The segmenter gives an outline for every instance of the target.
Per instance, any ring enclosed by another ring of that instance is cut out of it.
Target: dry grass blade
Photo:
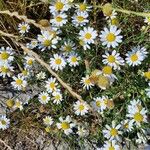
[[[2,139],[0,139],[0,143],[1,143],[9,150],[13,150],[10,146],[5,143]]]
[[[43,62],[45,61],[41,59],[39,55],[31,50],[24,46],[25,45],[16,41],[15,42],[16,44],[21,47],[24,51],[25,52],[29,55],[35,58],[37,62],[38,62],[50,72],[50,74],[52,74],[59,82],[72,96],[82,102],[84,102],[84,101],[80,95],[73,91],[73,89],[58,76],[57,73],[54,72],[46,62]],[[5,36],[11,38],[15,38],[17,37],[12,34],[9,34],[4,32],[0,30],[0,34],[3,36]],[[89,109],[92,110],[92,109],[89,105]]]
[[[9,15],[9,16],[19,18],[17,19],[22,20],[26,22],[27,23],[32,24],[36,27],[41,29],[42,30],[47,30],[47,28],[45,28],[41,25],[37,23],[33,20],[32,19],[28,19],[27,17],[23,15],[19,15],[18,12],[11,12],[8,10],[4,10],[6,11],[0,11],[0,14],[4,14]]]

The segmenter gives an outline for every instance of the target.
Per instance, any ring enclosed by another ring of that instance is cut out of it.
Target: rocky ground
[[[40,131],[34,128],[33,129],[29,129],[28,133],[25,131],[21,129],[17,128],[10,128],[6,131],[1,132],[0,137],[0,150],[72,150],[73,148],[65,141],[58,141],[58,139],[54,139],[44,132],[45,131],[40,130]],[[25,102],[30,98],[34,97],[40,90],[38,87],[33,87],[29,89],[28,89],[26,93],[17,93],[19,92],[13,90],[9,87],[0,84],[0,114],[5,114],[7,111],[6,105],[5,104],[6,100],[15,96],[18,96],[20,100],[22,100],[23,104]],[[77,150],[92,150],[96,149],[97,146],[94,144],[90,143],[85,139],[84,145],[80,146],[80,141],[78,146],[75,146]],[[136,150],[137,148],[131,146],[130,150]],[[144,147],[142,146],[138,148],[139,150],[144,150]],[[145,150],[150,150],[150,147],[145,147]],[[123,148],[126,149],[128,148]]]

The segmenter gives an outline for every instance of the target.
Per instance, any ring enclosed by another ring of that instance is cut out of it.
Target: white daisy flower
[[[51,116],[45,116],[47,117],[43,118],[43,121],[46,126],[51,126],[53,123],[54,122]]]
[[[9,63],[13,61],[14,58],[13,53],[14,55],[13,50],[13,49],[9,47],[4,48],[6,47],[1,47],[0,50],[0,66],[8,65]]]
[[[60,123],[58,123],[56,124],[58,129],[62,129],[66,135],[68,135],[73,132],[72,129],[75,125],[74,122],[73,124],[70,116],[67,116],[64,120],[61,116],[59,119]]]
[[[60,49],[64,52],[68,54],[69,53],[75,50],[75,45],[73,41],[67,40],[69,41],[65,41],[64,44],[65,45],[62,45]]]
[[[36,48],[38,45],[38,41],[37,40],[33,40],[29,43],[27,43],[27,48],[32,49]]]
[[[73,105],[75,112],[76,115],[82,115],[80,116],[87,114],[89,109],[89,108],[86,102],[82,102],[78,101]]]
[[[43,92],[39,94],[38,99],[41,104],[47,104],[50,100],[49,94],[47,92]]]
[[[50,58],[50,67],[55,70],[58,71],[59,70],[63,70],[66,65],[66,62],[63,57],[57,54],[54,54],[53,57],[55,58]]]
[[[20,76],[24,76],[24,78],[28,78],[30,76],[31,70],[27,69],[29,68],[24,68],[24,71],[23,69],[21,74],[20,72]]]
[[[87,5],[87,3],[86,2],[82,2],[84,3],[76,4],[75,5],[77,9],[76,11],[79,12],[86,12],[91,11],[92,6]]]
[[[119,53],[117,53],[114,49],[110,55],[108,52],[104,52],[106,53],[103,55],[102,54],[103,60],[102,61],[103,63],[112,67],[115,69],[120,69],[120,65],[124,65],[124,61],[122,57],[121,58]]]
[[[146,17],[144,20],[144,22],[148,24],[149,26],[150,24],[150,17]]]
[[[112,79],[112,81],[118,78],[113,74],[113,72],[112,67],[108,65],[106,67],[105,65],[102,69],[102,73],[103,75],[108,77]]]
[[[25,68],[29,68],[32,67],[35,60],[33,57],[26,56],[24,59],[25,59]]]
[[[15,103],[13,107],[14,111],[16,109],[20,109],[20,111],[23,110],[23,106],[22,102],[17,99],[16,101],[15,99]]]
[[[60,104],[62,100],[63,100],[62,95],[61,93],[57,91],[58,92],[53,92],[52,94],[53,98],[52,96],[53,102],[53,103],[58,104]]]
[[[68,10],[70,7],[69,2],[66,0],[57,0],[51,5],[53,6],[49,6],[50,11],[54,16],[55,14],[55,13],[68,11]]]
[[[137,46],[138,47],[133,47],[132,50],[132,52],[140,52],[143,57],[143,60],[147,57],[148,53],[145,47]]]
[[[136,106],[140,111],[142,109],[142,105],[140,100],[138,98],[137,100],[133,99],[132,101],[131,99],[129,106],[128,104],[128,108],[129,112],[130,110],[135,108]]]
[[[19,24],[18,27],[19,33],[24,34],[28,32],[29,32],[30,27],[28,23],[23,22]]]
[[[104,126],[107,128],[103,130],[104,137],[110,140],[111,141],[112,140],[116,140],[120,141],[120,139],[119,135],[123,134],[122,133],[120,130],[121,126],[121,124],[116,125],[115,121],[112,121],[112,126],[111,127],[108,125]]]
[[[93,30],[95,29],[91,27],[84,27],[83,30],[80,30],[79,35],[79,39],[83,40],[84,42],[89,44],[94,43],[95,38],[96,40],[97,35],[97,31]]]
[[[146,95],[150,98],[150,82],[148,83],[149,87],[144,91],[146,91]]]
[[[146,131],[142,129],[141,128],[142,132],[143,133],[138,132],[137,135],[136,143],[139,144],[146,144],[148,139],[147,139],[146,135],[147,137],[146,132]],[[143,136],[143,134],[144,134],[144,135]]]
[[[82,77],[81,83],[83,84],[83,88],[88,90],[93,86],[95,85],[91,82],[89,75],[86,75],[86,77]]]
[[[45,86],[48,93],[51,93],[55,91],[58,91],[58,88],[57,90],[58,83],[56,82],[56,78],[51,78],[53,77],[49,78],[46,82],[46,85]]]
[[[86,50],[91,48],[89,44],[85,42],[81,39],[80,38],[79,44],[84,48],[82,49]]]
[[[134,107],[134,109],[130,109],[130,111],[128,108],[128,112],[127,117],[130,118],[131,123],[133,123],[137,125],[137,126],[141,126],[141,123],[147,122],[147,114],[146,116],[147,110],[145,108],[141,108],[139,109],[138,107]]]
[[[106,141],[103,148],[101,149],[104,150],[121,150],[121,147],[118,145],[117,145],[115,140],[111,140],[113,141]]]
[[[79,137],[86,137],[88,134],[88,132],[84,127],[78,126],[78,130],[77,133]]]
[[[107,107],[107,101],[108,101],[107,97],[103,97],[105,96],[101,97],[94,98],[94,101],[91,102],[91,104],[94,109],[95,110],[99,112],[100,112],[104,111]]]
[[[59,38],[57,36],[55,37],[53,33],[48,31],[41,31],[41,34],[43,35],[38,35],[37,41],[38,39],[39,42],[39,48],[42,50],[40,51],[44,51],[47,47],[47,49],[53,48],[56,49],[57,48],[56,45],[58,42]]]
[[[27,82],[24,77],[25,76],[21,76],[19,73],[17,77],[13,76],[15,77],[12,77],[14,81],[11,82],[12,86],[17,89],[20,90],[25,90],[26,86],[27,86]]]
[[[105,15],[107,14],[103,14],[106,16],[106,19],[113,19],[117,17],[117,13],[114,9],[111,14],[108,16]]]
[[[139,51],[134,52],[136,51],[129,51],[126,55],[126,63],[131,66],[137,66],[141,64],[144,58],[143,57],[142,53]]]
[[[114,48],[118,46],[118,43],[121,43],[122,41],[123,36],[120,35],[121,30],[119,28],[118,30],[116,26],[110,26],[110,29],[106,28],[104,28],[104,31],[101,31],[100,39],[101,38],[100,40],[102,41],[102,45],[105,46],[105,44],[108,48],[113,47]]]
[[[46,73],[42,71],[40,72],[36,75],[37,80],[42,80],[46,78]]]
[[[79,61],[82,59],[75,53],[72,53],[67,60],[69,62],[69,66],[70,66],[73,67],[71,66],[75,67],[79,65]]]
[[[1,77],[5,78],[6,76],[10,77],[11,76],[13,71],[15,71],[13,69],[15,68],[9,65],[3,65],[5,66],[0,66],[0,77]]]
[[[53,26],[61,27],[67,23],[67,15],[63,13],[59,14],[55,14],[54,18],[50,20],[50,24],[51,22]]]
[[[4,130],[8,128],[9,128],[10,121],[11,120],[7,118],[6,115],[2,115],[0,118],[0,129]]]
[[[72,22],[76,27],[81,26],[87,25],[86,24],[90,21],[86,18],[88,18],[88,13],[86,12],[77,12],[77,14],[76,14],[71,18],[73,19]]]
[[[122,125],[122,129],[129,132],[133,130],[133,124],[129,119],[125,119],[127,120],[123,120],[121,123]]]

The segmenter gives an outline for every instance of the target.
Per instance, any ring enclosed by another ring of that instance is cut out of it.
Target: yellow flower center
[[[55,7],[57,11],[59,11],[63,9],[64,5],[63,3],[58,1],[57,3],[56,1]]]
[[[138,60],[138,56],[135,54],[134,53],[131,57],[131,61],[134,62]]]
[[[42,95],[42,100],[45,101],[46,101],[47,97],[46,95]]]
[[[116,149],[112,146],[108,148],[110,149],[108,150],[114,150]]]
[[[24,82],[20,79],[17,79],[16,82],[17,85],[20,85]]]
[[[117,18],[114,18],[111,20],[111,24],[114,25],[118,25],[119,23]]]
[[[99,107],[101,106],[101,102],[100,101],[96,101],[96,106]]]
[[[72,50],[72,47],[70,45],[66,45],[64,48],[64,50],[68,52]]]
[[[106,37],[106,38],[108,42],[112,42],[115,41],[116,37],[113,33],[109,33]]]
[[[50,86],[51,89],[54,89],[55,87],[55,83],[53,82],[51,82],[49,86]]]
[[[108,99],[105,99],[104,102],[106,106],[108,102]]]
[[[86,39],[89,39],[93,36],[89,33],[86,33],[85,36]]]
[[[22,26],[21,29],[22,31],[26,31],[27,29],[27,27],[26,26]]]
[[[70,124],[67,122],[62,122],[61,126],[63,130],[69,129],[70,128]]]
[[[58,22],[60,22],[64,19],[62,17],[58,16],[57,15],[56,20]]]
[[[1,120],[2,125],[6,125],[6,121],[5,120]]]
[[[9,70],[7,67],[3,66],[0,68],[0,72],[5,73],[7,73]]]
[[[86,4],[80,4],[79,8],[81,12],[82,11],[85,11],[87,7]]]
[[[82,22],[84,19],[85,18],[81,16],[77,16],[77,20],[80,22]]]
[[[9,54],[7,52],[3,52],[0,54],[0,58],[4,60],[7,60],[9,58]]]
[[[21,104],[18,100],[15,104],[15,106],[19,108],[21,105]]]
[[[48,40],[48,39],[44,41],[43,43],[44,47],[45,45],[46,47],[51,45],[51,40]]]
[[[28,73],[28,71],[27,70],[23,70],[22,73],[25,77]]]
[[[6,101],[6,105],[11,108],[12,107],[14,106],[14,100],[13,99],[9,99]]]
[[[112,136],[116,136],[118,133],[118,131],[114,128],[112,128],[110,132],[110,133]]]
[[[45,124],[49,124],[50,120],[49,118],[45,118],[44,121]]]
[[[129,124],[127,123],[125,123],[124,126],[124,128],[128,129],[129,128]]]
[[[59,65],[62,63],[62,60],[58,58],[58,59],[55,60],[55,62],[58,66]]]
[[[31,66],[33,64],[33,60],[31,59],[29,60],[28,60],[27,64]]]
[[[102,70],[104,74],[108,74],[108,75],[112,74],[112,68],[109,66],[105,66],[105,68],[104,66]]]
[[[91,83],[90,80],[91,79],[86,79],[85,82],[86,85],[89,85]]]
[[[138,122],[142,122],[143,120],[143,116],[138,112],[134,114],[134,120]]]
[[[80,112],[81,111],[84,110],[84,105],[81,104],[79,107]]]
[[[55,98],[55,100],[60,100],[60,95],[56,95]]]
[[[144,76],[148,79],[150,79],[150,71],[146,72],[145,71]]]
[[[77,62],[77,59],[74,55],[71,59],[71,60],[73,63]]]
[[[79,43],[82,47],[84,45],[84,41],[82,40],[80,40]]]
[[[107,59],[109,61],[107,62],[114,63],[115,61],[115,57],[113,55],[109,55]]]

